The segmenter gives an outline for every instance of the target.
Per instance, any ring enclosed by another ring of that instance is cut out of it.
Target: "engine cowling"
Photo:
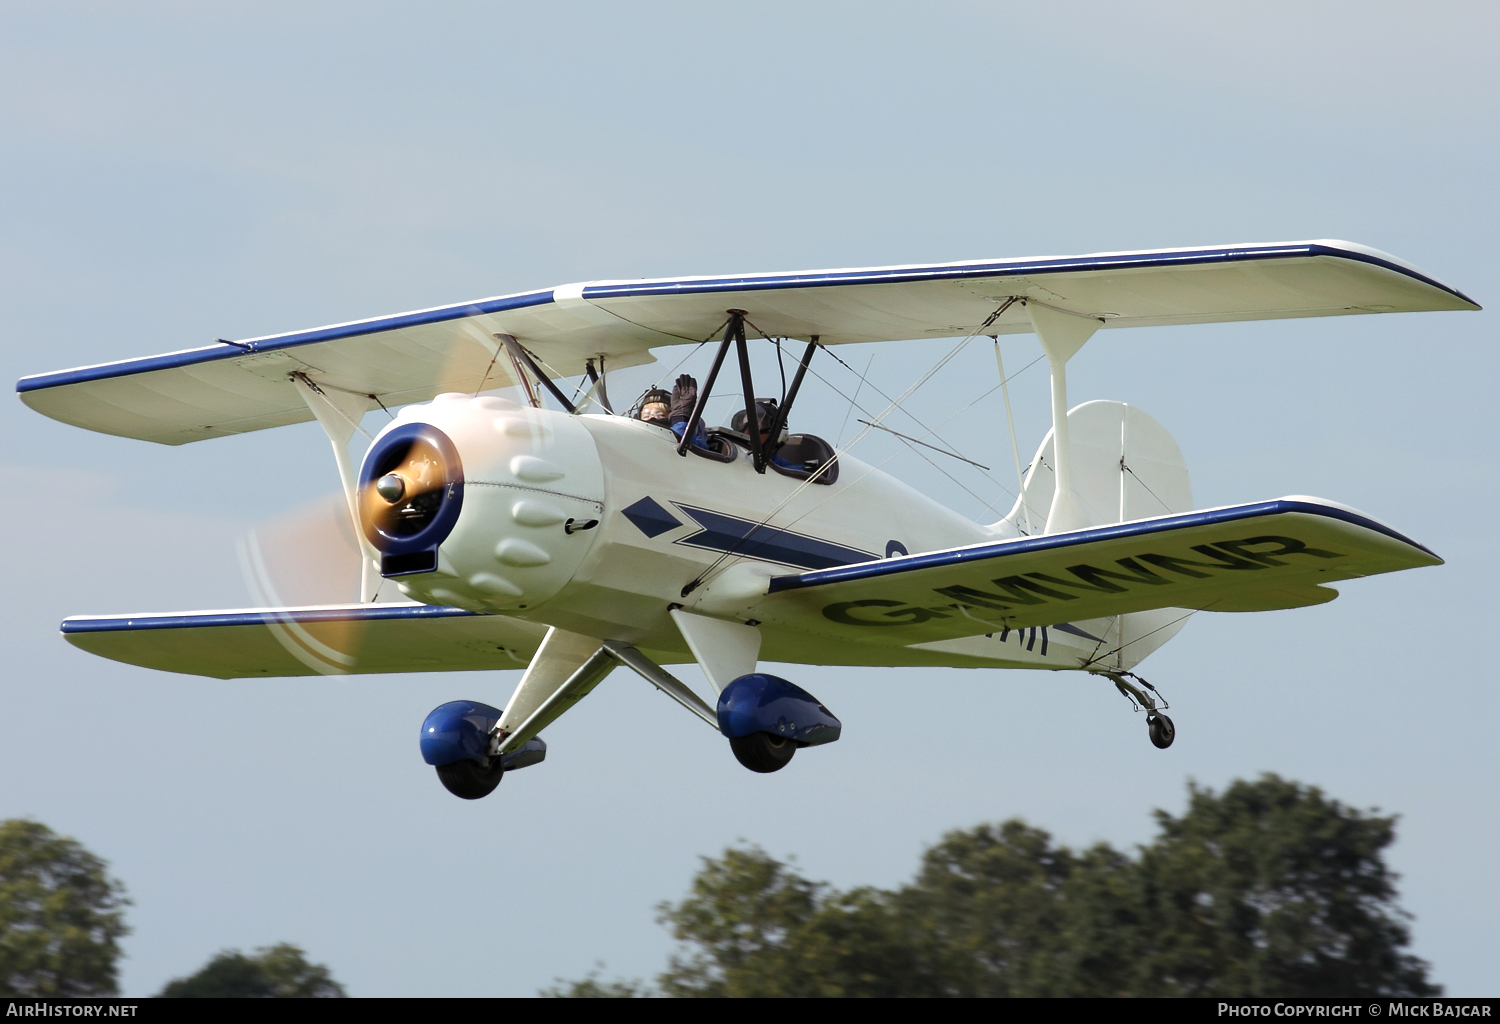
[[[364,536],[381,554],[381,574],[397,581],[402,592],[418,601],[477,610],[525,610],[555,596],[573,577],[589,551],[603,515],[604,475],[593,437],[574,417],[489,396],[441,395],[425,406],[408,407],[373,441],[360,470],[358,504]]]

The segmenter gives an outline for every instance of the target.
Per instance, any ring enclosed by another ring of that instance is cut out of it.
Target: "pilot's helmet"
[[[671,396],[667,391],[660,389],[653,389],[648,391],[642,400],[638,415],[639,420],[663,427],[669,427]]]
[[[761,440],[763,444],[769,437],[769,428],[771,421],[778,416],[777,400],[769,398],[756,399],[756,416],[761,432]],[[740,433],[746,433],[748,425],[748,419],[745,411],[742,409],[734,413],[730,423],[730,429]],[[780,426],[776,440],[776,446],[784,445],[788,438],[788,426],[783,422]]]

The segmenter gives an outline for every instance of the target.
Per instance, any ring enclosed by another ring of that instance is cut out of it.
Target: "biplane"
[[[1068,406],[1066,366],[1099,329],[1480,308],[1463,294],[1388,254],[1344,241],[1312,241],[790,273],[589,282],[27,377],[17,390],[36,412],[92,430],[173,445],[315,420],[329,437],[361,558],[360,600],[348,604],[66,618],[60,630],[75,647],[125,663],[216,678],[526,668],[503,708],[467,699],[437,707],[421,726],[420,751],[450,792],[470,800],[489,794],[505,774],[544,759],[543,730],[623,665],[725,736],[739,762],[757,773],[783,769],[798,749],[838,740],[842,722],[802,686],[759,670],[760,663],[1066,670],[1100,676],[1144,711],[1151,742],[1166,749],[1176,733],[1158,690],[1132,671],[1197,612],[1250,612],[1318,605],[1336,598],[1336,581],[1442,563],[1432,551],[1378,520],[1340,503],[1304,495],[1195,510],[1184,458],[1168,431],[1142,410],[1115,400]],[[1052,425],[1020,481],[1014,508],[995,523],[977,523],[819,437],[785,430],[809,366],[836,346],[880,341],[910,344],[1034,333],[1050,369]],[[654,361],[653,349],[700,344],[713,359],[690,415],[675,431],[612,405],[610,373]],[[752,374],[750,347],[769,340],[801,352],[790,385],[763,402]],[[744,412],[737,428],[704,424],[704,402],[737,372]],[[356,466],[348,445],[363,416],[380,405],[393,413]],[[696,661],[715,693],[707,700],[667,669]],[[386,582],[402,597],[375,600]]]

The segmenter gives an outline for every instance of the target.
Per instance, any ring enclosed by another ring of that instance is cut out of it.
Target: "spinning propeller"
[[[263,607],[278,607],[346,603],[359,600],[362,554],[353,531],[347,503],[342,492],[327,494],[284,514],[256,522],[240,540],[241,569],[253,604]]]

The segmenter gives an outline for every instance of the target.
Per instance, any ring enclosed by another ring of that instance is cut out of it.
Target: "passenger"
[[[644,422],[667,429],[671,429],[670,416],[672,397],[667,391],[653,387],[643,398],[636,418]]]
[[[775,399],[756,399],[756,415],[760,431],[759,442],[764,447],[771,438],[771,424],[779,415],[779,410]],[[805,469],[802,465],[790,462],[781,456],[780,450],[787,442],[789,435],[787,424],[783,421],[779,426],[775,444],[769,458],[771,464],[782,469],[799,472]],[[738,410],[731,419],[731,429],[743,434],[748,430],[748,418],[744,410]]]

